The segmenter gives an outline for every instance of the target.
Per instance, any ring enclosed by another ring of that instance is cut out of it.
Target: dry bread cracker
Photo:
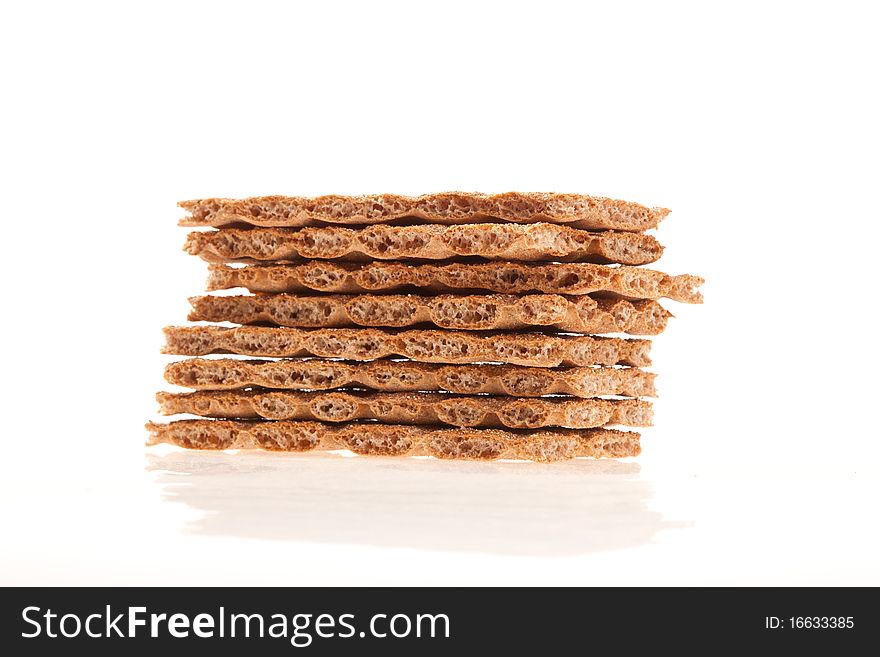
[[[294,229],[258,228],[245,230],[229,228],[220,230],[191,232],[183,248],[189,253],[215,263],[231,262],[292,261],[300,259],[343,259],[351,261],[392,260],[410,259],[431,260],[476,256],[492,260],[597,262],[641,265],[656,261],[664,249],[653,236],[637,233],[615,232],[590,232],[553,224],[539,223],[526,225],[514,224],[489,224],[401,226],[376,225],[361,229],[330,227]]]
[[[411,456],[428,455],[443,459],[520,459],[548,462],[565,460],[577,457],[612,458],[635,456],[640,453],[640,437],[639,433],[605,429],[569,430],[564,429],[515,432],[494,429],[446,428],[368,423],[326,424],[318,422],[295,421],[180,420],[166,424],[148,423],[149,444],[165,443],[192,449],[260,449],[272,451],[303,452],[315,450],[348,449],[360,455],[395,456]]]
[[[617,395],[638,397],[654,395],[654,375],[632,369],[600,368],[545,368],[508,365],[445,365],[392,361],[374,361],[358,364],[318,359],[269,361],[247,361],[232,359],[207,359],[194,358],[167,364],[164,377],[170,383],[197,390],[226,390],[254,386],[291,390],[322,390],[356,387],[388,392],[410,392],[436,390],[462,394],[488,394],[530,397],[557,394],[571,395],[582,398],[592,398],[603,395]]]
[[[216,353],[280,358],[310,356],[360,361],[397,356],[420,362],[459,364],[495,362],[537,367],[611,365],[643,367],[651,364],[649,340],[605,337],[527,333],[468,332],[444,330],[412,330],[395,332],[387,330],[366,328],[344,329],[301,329],[282,327],[255,327],[186,326],[165,328],[166,345],[162,352],[176,355],[199,356]]]
[[[529,264],[509,262],[459,263],[438,265],[391,262],[376,262],[365,264],[343,263],[328,261],[310,261],[301,264],[233,266],[222,264],[210,264],[207,287],[210,291],[243,287],[254,293],[274,293],[315,291],[336,293],[388,292],[410,287],[432,292],[470,292],[480,290],[505,294],[536,293],[579,295],[599,292],[628,299],[656,299],[667,298],[686,303],[702,303],[702,297],[698,289],[704,279],[691,275],[670,275],[645,268],[625,266],[614,267],[582,263]]]
[[[384,423],[431,425],[442,424],[464,427],[503,427],[519,429],[550,427],[591,428],[609,425],[650,426],[652,414],[650,402],[633,399],[618,400],[557,398],[519,398],[484,396],[457,396],[441,393],[358,393],[346,391],[324,392],[306,392],[247,390],[230,391],[203,391],[188,393],[159,392],[156,396],[164,415],[187,414],[219,418],[262,418],[272,420],[317,420],[331,422],[374,419]]]
[[[228,322],[240,324],[268,323],[287,327],[339,327],[356,326],[379,327],[403,327],[429,323],[441,328],[470,330],[515,329],[540,326],[568,332],[589,333],[626,333],[634,335],[656,335],[663,331],[671,314],[655,301],[595,298],[587,295],[567,297],[559,295],[471,295],[467,296],[445,295],[430,297],[415,295],[334,295],[307,297],[283,294],[247,296],[199,296],[190,299],[192,310],[187,318],[193,321]]]
[[[378,224],[403,219],[443,224],[475,223],[482,221],[505,221],[517,223],[547,222],[568,224],[579,228],[641,231],[655,227],[670,212],[663,208],[650,208],[631,202],[577,194],[539,193],[508,193],[493,195],[474,193],[450,192],[410,197],[393,194],[307,197],[270,196],[236,199],[213,198],[179,202],[180,206],[192,214],[180,221],[180,225],[217,227],[240,224],[268,227],[273,226],[297,227],[329,224]]]
[[[663,331],[671,314],[658,303],[659,298],[701,304],[700,276],[671,275],[637,266],[657,261],[664,249],[646,230],[655,228],[669,211],[605,198],[566,194],[473,194],[455,192],[412,197],[394,195],[204,199],[179,203],[191,214],[179,223],[203,229],[189,234],[185,249],[211,263],[208,291],[246,288],[253,296],[193,296],[190,320],[244,325],[166,327],[166,353],[194,356],[222,353],[283,358],[271,361],[190,358],[167,365],[165,379],[195,392],[157,394],[163,412],[212,418],[148,425],[152,444],[162,442],[198,449],[258,449],[289,451],[348,448],[359,454],[552,461],[580,456],[607,457],[637,456],[640,434],[606,429],[608,425],[649,426],[652,406],[641,398],[655,395],[654,374],[638,369],[649,364],[650,341],[584,334],[656,335]]]

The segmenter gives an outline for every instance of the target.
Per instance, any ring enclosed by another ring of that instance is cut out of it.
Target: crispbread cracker
[[[491,224],[400,226],[377,225],[361,229],[330,227],[295,229],[259,228],[244,230],[230,228],[218,230],[191,232],[183,249],[210,262],[236,262],[291,261],[313,258],[358,261],[414,259],[431,260],[476,256],[492,260],[593,262],[638,265],[654,262],[661,256],[663,248],[653,236],[637,233],[615,232],[590,232],[553,224],[540,223],[527,225],[513,224]]]
[[[640,437],[639,433],[605,429],[569,430],[564,429],[515,432],[494,429],[446,428],[368,423],[349,423],[338,425],[304,421],[263,421],[181,420],[165,424],[147,423],[151,444],[166,443],[192,449],[262,449],[272,451],[304,452],[315,450],[349,449],[357,454],[383,456],[428,455],[443,459],[521,459],[545,462],[565,460],[576,457],[613,458],[635,456],[640,453]]]
[[[210,226],[217,227],[239,224],[296,227],[329,224],[376,224],[404,219],[443,224],[472,223],[491,220],[519,223],[549,222],[566,224],[588,229],[615,229],[641,231],[655,227],[670,212],[663,208],[651,208],[630,202],[576,194],[532,193],[510,193],[491,195],[476,193],[449,192],[412,197],[390,194],[355,196],[322,196],[318,198],[274,196],[249,198],[240,200],[217,198],[179,202],[179,205],[192,214],[179,222],[185,226]]]
[[[396,332],[369,328],[341,329],[299,329],[283,327],[255,327],[186,326],[165,328],[166,345],[162,352],[176,355],[201,356],[216,353],[227,353],[249,356],[288,358],[306,356],[363,361],[394,356],[405,357],[418,362],[459,364],[494,362],[537,367],[611,365],[650,366],[650,340],[568,335],[548,335],[537,333],[495,333],[440,330],[412,330]]]
[[[639,267],[622,266],[616,267],[579,263],[528,264],[508,262],[433,264],[418,264],[391,262],[360,264],[325,261],[310,261],[302,264],[233,266],[222,264],[210,264],[208,286],[210,291],[243,287],[254,293],[273,293],[317,291],[332,293],[353,293],[397,291],[402,288],[419,288],[419,292],[470,292],[480,290],[503,294],[540,293],[575,295],[599,292],[628,299],[654,299],[667,298],[686,303],[702,303],[702,297],[698,290],[704,279],[691,275],[671,275]]]
[[[540,326],[563,331],[583,333],[626,333],[634,335],[656,335],[663,331],[671,314],[655,301],[595,298],[587,295],[566,297],[559,295],[472,295],[468,296],[442,295],[431,297],[415,295],[334,295],[305,297],[294,295],[279,294],[248,296],[199,296],[190,299],[192,310],[187,318],[193,321],[228,322],[243,324],[267,323],[291,327],[403,327],[429,323],[441,328],[471,330],[516,329]]]
[[[359,387],[388,392],[410,392],[436,390],[462,394],[490,394],[529,397],[557,394],[571,395],[582,398],[592,398],[602,395],[618,395],[638,397],[654,395],[654,375],[632,369],[604,368],[546,368],[509,365],[443,365],[386,360],[357,363],[315,359],[270,361],[247,361],[231,359],[207,359],[193,358],[168,364],[165,370],[165,378],[170,383],[197,390],[224,390],[255,386],[277,389],[298,390],[327,390],[346,387]]]
[[[518,429],[529,429],[546,427],[591,428],[609,425],[650,426],[652,414],[650,402],[633,399],[516,398],[487,396],[458,396],[441,393],[357,393],[346,391],[324,392],[306,392],[247,390],[231,391],[203,391],[188,393],[159,392],[156,396],[164,415],[187,414],[219,418],[260,418],[272,420],[317,420],[329,422],[348,422],[354,420],[377,420],[384,423],[429,425],[442,424],[464,427],[504,427]]]

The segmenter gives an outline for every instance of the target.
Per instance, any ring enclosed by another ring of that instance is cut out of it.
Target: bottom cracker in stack
[[[359,455],[410,456],[427,455],[445,459],[522,459],[546,462],[562,460],[582,456],[598,458],[635,456],[640,453],[639,433],[608,429],[535,431],[515,432],[492,429],[469,429],[359,423],[336,425],[318,422],[291,421],[180,420],[167,424],[148,423],[147,427],[151,435],[151,444],[167,443],[191,449],[262,449],[272,451],[304,452],[314,450],[348,449]]]

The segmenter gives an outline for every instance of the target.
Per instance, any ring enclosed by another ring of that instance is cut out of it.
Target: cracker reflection
[[[554,464],[507,462],[452,462],[432,459],[350,458],[331,453],[304,455],[175,451],[165,455],[148,453],[147,471],[154,472],[164,500],[182,503],[205,514],[187,528],[199,534],[301,541],[524,555],[569,555],[633,547],[651,541],[658,531],[683,525],[664,520],[658,512],[648,509],[653,493],[651,484],[639,477],[639,464],[609,460],[577,460]]]

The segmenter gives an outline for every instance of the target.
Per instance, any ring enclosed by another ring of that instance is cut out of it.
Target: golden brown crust
[[[203,296],[190,298],[192,310],[187,318],[192,321],[229,322],[240,324],[267,323],[280,326],[310,328],[363,326],[370,327],[401,327],[428,324],[447,329],[475,330],[518,329],[540,326],[561,331],[583,333],[626,333],[634,335],[656,335],[663,331],[671,314],[656,301],[595,298],[587,295],[567,297],[559,295],[440,295],[431,297],[415,295],[335,295],[304,297],[296,295],[277,294],[249,296]]]
[[[241,224],[268,227],[298,227],[331,224],[378,224],[403,219],[442,224],[474,223],[484,221],[504,221],[516,223],[563,223],[581,228],[641,231],[655,227],[670,212],[663,208],[650,208],[631,202],[578,194],[538,193],[508,193],[492,195],[477,193],[448,192],[413,197],[391,194],[356,196],[287,197],[271,196],[236,199],[214,198],[179,202],[180,206],[192,214],[180,220],[182,226],[205,226],[218,227]]]
[[[217,418],[260,418],[272,420],[316,420],[328,422],[349,422],[355,420],[377,420],[383,423],[429,425],[442,424],[463,427],[504,427],[518,429],[528,429],[548,427],[592,428],[610,425],[650,426],[652,414],[650,402],[634,399],[618,400],[557,398],[521,398],[482,396],[456,396],[443,393],[356,393],[348,391],[312,392],[239,390],[235,391],[203,391],[188,393],[158,392],[157,400],[164,415],[187,414]]]
[[[227,353],[248,356],[285,358],[309,356],[357,361],[367,361],[395,356],[408,358],[416,362],[459,364],[494,362],[536,367],[615,365],[641,367],[650,366],[650,340],[641,339],[531,333],[472,332],[441,330],[409,330],[397,332],[372,328],[309,329],[246,326],[234,327],[206,326],[165,327],[166,345],[162,352],[175,355],[198,356],[219,353]]]
[[[704,279],[691,275],[670,275],[645,268],[625,266],[614,267],[582,263],[530,264],[507,262],[432,264],[417,264],[394,262],[377,262],[360,264],[325,261],[309,261],[302,264],[234,266],[213,263],[209,268],[208,291],[243,287],[254,293],[283,293],[316,291],[330,293],[360,293],[397,291],[403,288],[419,288],[419,292],[474,292],[480,290],[504,294],[540,293],[574,295],[598,293],[629,299],[653,299],[667,298],[686,303],[702,303],[702,297],[698,289]]]
[[[399,226],[376,225],[361,229],[329,227],[296,229],[258,228],[245,230],[229,228],[189,233],[183,249],[212,263],[244,262],[295,261],[301,259],[343,259],[351,261],[392,260],[434,260],[475,256],[491,260],[596,262],[641,265],[656,261],[664,249],[653,236],[637,233],[615,232],[590,232],[559,225],[540,223],[527,225],[513,224],[490,224]]]
[[[253,386],[290,390],[328,390],[337,388],[356,387],[389,392],[443,391],[461,394],[490,394],[529,397],[557,394],[571,395],[582,398],[592,398],[603,395],[617,395],[638,397],[654,395],[654,375],[634,369],[610,368],[547,368],[506,365],[444,365],[391,361],[375,361],[357,364],[319,359],[268,361],[247,361],[232,359],[207,359],[194,358],[167,364],[164,377],[170,383],[197,390],[227,390]]]
[[[302,451],[346,448],[363,455],[429,455],[440,458],[560,460],[579,456],[610,457],[637,456],[640,434],[606,429],[609,425],[649,426],[653,407],[641,398],[655,395],[654,375],[638,368],[649,364],[650,341],[598,336],[605,334],[656,335],[664,330],[670,314],[657,301],[665,298],[687,303],[702,303],[700,276],[670,274],[638,267],[658,260],[664,247],[645,231],[655,228],[669,211],[606,198],[567,194],[515,193],[492,195],[451,192],[413,197],[394,195],[204,199],[179,203],[191,214],[179,223],[201,229],[188,235],[185,250],[211,263],[208,291],[246,288],[252,296],[193,296],[190,320],[244,325],[167,327],[165,352],[186,355],[226,353],[284,358],[277,361],[192,358],[167,365],[166,379],[196,392],[157,394],[163,414],[212,418],[148,425],[152,444],[163,442],[198,449],[263,449],[273,451]]]
[[[492,429],[446,428],[368,423],[349,423],[338,425],[304,421],[179,420],[165,424],[149,423],[145,426],[150,434],[149,445],[164,443],[192,449],[262,449],[272,451],[303,452],[317,450],[348,449],[360,455],[395,456],[428,455],[443,459],[521,459],[545,462],[559,461],[577,457],[614,458],[637,456],[640,452],[640,433],[607,429],[568,430],[564,429],[515,432]]]

